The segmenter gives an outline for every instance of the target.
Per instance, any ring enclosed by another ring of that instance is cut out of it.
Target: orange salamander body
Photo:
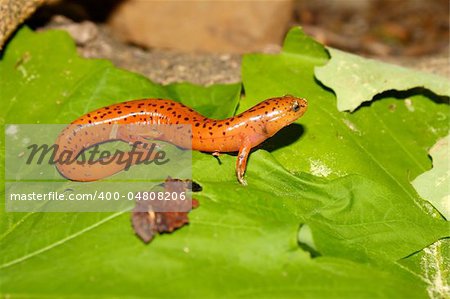
[[[169,142],[181,148],[191,148],[199,151],[210,152],[216,155],[223,152],[238,152],[236,167],[236,173],[238,181],[245,186],[244,174],[250,150],[271,136],[303,115],[307,109],[307,100],[291,96],[284,96],[266,100],[244,112],[233,117],[221,120],[210,119],[180,103],[169,100],[157,99],[150,99],[136,100],[115,104],[95,110],[80,117],[62,131],[55,143],[58,147],[55,163],[58,170],[64,177],[76,181],[94,181],[107,177],[125,169],[125,165],[116,163],[101,164],[59,163],[58,157],[65,151],[72,151],[73,155],[77,156],[90,147],[107,141],[120,140],[131,143],[138,141],[145,143],[151,138]],[[145,125],[158,125],[160,124],[190,124],[191,128],[187,134],[176,134],[169,132],[155,132],[148,129]],[[137,126],[121,126],[128,124],[137,124]]]

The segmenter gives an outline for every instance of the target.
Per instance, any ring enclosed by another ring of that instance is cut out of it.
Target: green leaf
[[[181,101],[188,106],[196,106],[200,112],[214,117],[221,118],[232,115],[236,109],[240,92],[240,84],[224,85],[215,85],[207,88],[185,83],[168,85],[164,87],[154,83],[142,76],[116,68],[108,61],[102,60],[82,59],[75,54],[75,46],[69,35],[62,31],[52,31],[35,34],[26,28],[22,28],[10,43],[4,54],[0,68],[0,76],[2,80],[0,84],[1,96],[3,100],[0,104],[0,108],[4,115],[1,123],[68,123],[91,110],[122,101],[145,98],[169,98],[177,101]],[[56,50],[53,45],[59,45]]]
[[[410,179],[428,170],[432,166],[426,152],[440,137],[447,135],[449,128],[450,112],[449,105],[435,102],[421,94],[409,94],[406,100],[390,97],[377,100],[366,107],[362,107],[354,113],[338,112],[335,107],[336,98],[333,93],[325,89],[315,81],[314,72],[315,66],[327,63],[318,59],[317,56],[305,56],[303,52],[296,55],[291,52],[287,53],[283,52],[279,55],[253,54],[245,57],[243,63],[243,80],[247,98],[241,102],[238,110],[242,111],[265,98],[277,95],[288,94],[307,98],[309,107],[307,113],[293,125],[284,129],[265,143],[264,148],[269,150],[285,168],[294,173],[306,172],[319,176],[334,178],[350,174],[359,174],[378,182],[407,197],[421,207],[424,202],[418,198],[410,183]]]
[[[291,45],[292,40],[286,39],[281,55],[270,55],[256,54],[245,56],[243,63],[243,79],[246,96],[238,109],[242,111],[265,98],[285,94],[291,94],[308,99],[309,108],[305,115],[293,125],[281,131],[264,145],[283,166],[292,173],[308,172],[315,175],[330,178],[344,177],[349,174],[359,174],[393,193],[387,197],[396,202],[400,201],[417,208],[438,219],[446,237],[450,236],[450,231],[441,216],[437,213],[418,196],[410,183],[410,179],[428,170],[432,166],[426,152],[438,139],[448,134],[450,113],[448,104],[437,102],[420,89],[415,89],[405,93],[390,93],[359,109],[353,113],[339,112],[336,108],[336,96],[316,82],[314,71],[316,67],[326,64],[321,51],[314,53],[302,51],[300,47]],[[338,227],[334,220],[341,217],[334,215],[324,218],[321,226],[308,223],[314,239],[312,243],[322,254],[326,252],[331,255],[341,253],[352,259],[352,239],[347,234],[337,234]],[[380,195],[388,195],[379,189],[373,193],[367,187],[366,194],[367,201],[360,218],[362,225],[353,231],[355,239],[358,232],[363,240],[366,236],[365,226],[369,223],[376,224],[371,217],[371,212],[380,209],[380,214],[390,215],[392,204],[378,203]],[[385,238],[396,230],[384,230],[379,226],[380,237]],[[399,212],[402,218],[414,221],[414,217],[410,218],[410,212]],[[397,237],[399,242],[408,242],[409,237],[400,241],[400,235],[408,230],[399,229]],[[296,27],[290,31],[297,36],[305,35]],[[441,267],[449,267],[448,261],[440,259]],[[378,224],[389,225],[382,216]],[[304,41],[316,45],[312,40],[302,37]],[[338,72],[331,72],[329,76],[339,77]],[[324,228],[334,229],[334,233],[327,233]],[[360,195],[353,202],[358,203],[362,200]],[[253,157],[249,164],[249,171],[254,163]],[[424,240],[424,235],[418,234],[418,238]],[[314,47],[306,45],[302,48]],[[372,240],[378,238],[374,234]],[[334,242],[340,238],[342,242]]]
[[[446,239],[440,240],[423,250],[401,261],[402,266],[408,268],[410,272],[417,276],[422,278],[427,284],[426,290],[430,298],[450,298],[450,271],[448,265],[450,265],[450,239]]]
[[[4,213],[4,203],[0,203],[0,290],[4,297],[183,297],[204,298],[219,297],[328,298],[333,297],[424,298],[429,286],[415,252],[443,237],[449,236],[449,223],[431,215],[433,210],[415,193],[408,180],[431,167],[426,151],[448,128],[449,111],[447,105],[435,103],[421,94],[410,95],[410,105],[393,98],[380,100],[351,114],[335,111],[335,96],[315,81],[314,68],[327,62],[328,57],[324,48],[295,28],[288,35],[283,52],[279,55],[249,55],[244,58],[243,73],[246,96],[239,104],[240,111],[266,98],[288,93],[309,98],[309,112],[294,125],[286,128],[262,146],[251,155],[247,172],[248,187],[239,186],[234,175],[235,156],[222,155],[219,163],[213,156],[197,152],[193,154],[193,176],[204,188],[197,196],[201,206],[190,213],[190,225],[170,234],[158,235],[150,245],[143,244],[132,232],[129,212],[105,213]],[[234,114],[240,91],[240,84],[211,86],[207,88],[186,84],[159,86],[138,75],[117,69],[107,61],[82,59],[77,56],[73,43],[65,33],[54,31],[36,34],[23,27],[9,44],[0,62],[2,123],[66,123],[95,108],[125,100],[149,97],[166,97],[181,101],[210,117],[222,118]],[[299,246],[298,231],[302,224],[308,224],[319,257],[313,258]],[[438,261],[439,266],[448,265],[448,261]]]
[[[299,249],[295,238],[299,220],[320,219],[322,215],[340,215],[347,218],[353,216],[353,208],[336,209],[336,205],[345,205],[342,193],[355,192],[355,198],[359,198],[359,191],[353,189],[360,187],[364,179],[348,177],[344,186],[339,183],[340,179],[333,182],[307,175],[299,177],[289,174],[266,152],[258,151],[254,160],[259,162],[249,174],[249,188],[237,185],[234,178],[219,182],[215,178],[222,169],[218,164],[207,169],[198,178],[206,192],[200,193],[201,207],[191,212],[191,225],[171,235],[158,236],[150,246],[145,246],[132,233],[129,223],[129,215],[121,213],[102,215],[96,213],[78,214],[35,214],[28,216],[3,238],[5,246],[1,250],[2,289],[9,295],[34,294],[38,296],[75,296],[92,295],[96,297],[121,296],[146,296],[159,297],[214,297],[311,297],[424,297],[426,284],[401,268],[390,266],[379,267],[336,257],[321,257],[313,259]],[[374,239],[379,256],[384,256],[384,245],[402,255],[395,245],[406,248],[402,243],[388,245],[389,240]],[[352,254],[364,256],[370,240],[369,236],[364,240],[356,238]],[[409,220],[403,218],[392,202],[393,225],[409,225]],[[422,234],[428,235],[439,221],[430,219],[429,223],[423,223]],[[32,238],[19,231],[31,231],[40,238]],[[351,232],[353,226],[347,225],[338,231]],[[267,173],[271,173],[272,184],[266,184]],[[223,156],[223,164],[228,165],[231,157]],[[205,161],[211,157],[198,155],[198,161]],[[65,271],[63,275],[54,275],[62,266]],[[418,222],[427,215],[418,211]],[[382,187],[368,182],[375,191]],[[364,226],[370,232],[370,226],[377,228],[377,223]],[[353,219],[357,222],[360,216],[356,214]]]
[[[292,221],[292,229],[298,227],[299,222],[308,224],[311,228],[316,249],[323,255],[334,256],[363,261],[371,260],[385,260],[396,261],[448,235],[450,231],[450,223],[429,216],[427,212],[412,204],[408,198],[400,195],[382,185],[360,176],[352,175],[330,181],[303,173],[297,176],[286,171],[266,151],[257,151],[252,155],[253,163],[248,172],[248,187],[235,186],[235,178],[218,179],[221,165],[211,165],[206,170],[197,158],[193,169],[203,169],[203,174],[196,173],[196,181],[200,182],[204,189],[203,193],[210,201],[223,204],[227,201],[231,207],[235,201],[234,194],[238,193],[242,199],[235,208],[241,214],[253,214],[251,219],[262,217],[261,221]],[[223,159],[224,164],[230,165],[228,157]],[[266,181],[270,176],[270,184]],[[265,224],[259,223],[260,228]]]
[[[447,137],[441,139],[430,149],[429,153],[433,161],[433,168],[414,179],[412,183],[415,188],[422,198],[429,200],[438,211],[448,220],[450,220],[450,169],[449,151],[450,135],[445,136]]]
[[[302,55],[310,59],[315,57],[320,62],[318,63],[328,60],[329,57],[327,52],[322,45],[310,37],[303,33],[300,26],[289,31],[285,39],[284,43],[283,52],[287,54],[288,53],[295,55]]]
[[[337,106],[339,111],[353,111],[359,107],[363,102],[367,102],[373,100],[374,96],[388,90],[404,91],[415,88],[422,87],[428,89],[437,94],[443,96],[450,96],[450,84],[447,78],[441,77],[437,75],[425,73],[378,61],[361,57],[353,54],[343,52],[336,49],[328,48],[331,58],[327,65],[315,68],[315,74],[318,80],[335,92],[337,97]]]

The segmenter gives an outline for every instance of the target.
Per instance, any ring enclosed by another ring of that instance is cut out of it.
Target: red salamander
[[[60,156],[65,151],[70,151],[74,156],[78,156],[85,150],[95,145],[114,140],[120,140],[131,143],[138,141],[144,143],[148,142],[148,138],[166,141],[182,148],[191,148],[199,151],[210,152],[214,155],[224,152],[238,152],[236,167],[236,173],[238,181],[245,186],[244,174],[250,150],[272,136],[284,127],[295,121],[304,114],[307,109],[307,103],[305,99],[292,96],[284,96],[266,100],[244,112],[233,117],[221,120],[210,119],[180,103],[169,100],[159,99],[150,99],[136,100],[115,104],[95,110],[80,117],[62,131],[55,143],[58,147],[55,157],[55,164],[59,172],[66,178],[76,181],[94,181],[107,177],[125,169],[125,165],[117,163],[61,163]],[[156,124],[190,124],[189,134],[175,134],[168,132],[157,132],[148,129],[148,125]],[[127,124],[136,124],[136,126],[123,126]]]

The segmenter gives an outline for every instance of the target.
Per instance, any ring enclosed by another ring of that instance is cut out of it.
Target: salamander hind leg
[[[247,185],[247,183],[245,179],[244,180],[244,175],[246,168],[248,157],[251,150],[251,143],[245,138],[243,141],[241,146],[239,150],[236,165],[236,173],[238,181],[243,185]]]
[[[124,126],[122,126],[119,130],[117,134],[117,138],[124,141],[128,142],[129,144],[141,149],[146,150],[152,148],[154,144],[154,140],[161,139],[162,133],[155,130],[149,130],[145,132],[138,130],[134,130]]]

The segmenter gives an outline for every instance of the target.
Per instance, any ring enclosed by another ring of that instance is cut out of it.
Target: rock
[[[17,1],[0,0],[0,51],[8,38],[20,24],[32,14],[33,14],[36,9],[44,3],[44,0],[15,0]]]
[[[255,51],[260,51],[268,44],[280,44],[291,21],[293,5],[293,0],[267,1],[263,2],[251,1],[158,1],[129,0],[120,4],[110,18],[109,22],[115,32],[127,41],[143,46],[153,48],[166,48],[184,51],[200,51],[230,53],[239,53]]]
[[[237,54],[195,53],[188,53],[180,51],[163,49],[154,49],[150,51],[137,46],[124,43],[116,38],[111,32],[110,28],[105,25],[92,23],[88,21],[78,23],[58,15],[53,17],[47,25],[38,29],[40,31],[51,29],[65,30],[72,35],[77,45],[78,54],[86,58],[98,58],[110,60],[114,65],[143,75],[155,82],[162,84],[168,84],[176,82],[189,82],[202,85],[207,85],[221,83],[234,83],[240,81],[240,68],[241,56]]]
[[[47,28],[54,29],[58,29],[67,31],[72,37],[78,46],[82,46],[87,44],[93,41],[97,38],[98,34],[98,30],[96,25],[92,22],[88,21],[84,21],[80,23],[74,23],[69,19],[63,16],[57,15],[51,19],[51,21],[47,27]]]

